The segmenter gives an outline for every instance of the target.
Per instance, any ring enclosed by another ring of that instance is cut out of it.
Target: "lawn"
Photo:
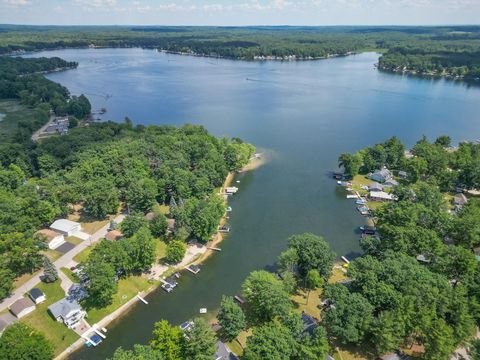
[[[361,175],[357,175],[351,180],[352,186],[352,188],[362,194],[366,194],[368,192],[360,187],[364,186],[367,186],[373,183],[374,182],[366,177],[367,176]]]
[[[46,301],[41,304],[37,305],[36,310],[30,314],[21,319],[21,321],[40,331],[52,342],[55,351],[55,355],[58,355],[72,343],[78,339],[78,335],[74,331],[69,329],[62,323],[58,322],[49,315],[48,310],[48,306],[61,299],[65,296],[64,292],[60,286],[60,282],[56,281],[55,283],[48,284],[40,283],[36,286],[46,294]]]
[[[343,272],[341,268],[343,268],[343,263],[336,263],[332,270],[332,274],[328,282],[330,283],[334,283],[342,281],[347,279],[347,277],[345,273]]]
[[[55,250],[49,249],[47,249],[42,251],[42,254],[46,256],[53,262],[55,261],[63,255],[61,252]]]
[[[20,276],[16,278],[15,279],[13,283],[13,288],[15,289],[20,287],[36,275],[40,273],[42,271],[40,270],[34,273],[27,273]]]
[[[77,275],[70,270],[70,269],[63,267],[60,270],[74,283],[79,283],[80,281],[80,280]]]
[[[294,307],[295,311],[300,313],[303,311],[309,315],[317,319],[320,319],[320,304],[321,302],[320,297],[322,293],[322,289],[318,289],[310,291],[311,292],[301,290],[299,289],[296,294],[292,295],[291,298],[294,303]],[[306,300],[308,295],[308,301]]]
[[[247,339],[252,333],[252,332],[249,328],[248,330],[241,332],[237,338],[227,344],[231,351],[235,353],[236,355],[241,356],[243,355],[243,350],[246,346]]]
[[[131,276],[127,278],[119,280],[118,285],[118,292],[113,296],[113,300],[112,304],[106,307],[100,309],[94,308],[88,310],[88,320],[90,324],[96,323],[114,311],[127,302],[136,295],[140,292],[146,290],[152,286],[158,285],[158,282],[149,282],[147,278],[142,276]]]
[[[89,246],[82,251],[80,253],[73,257],[73,260],[77,262],[78,263],[83,263],[87,260],[90,253],[93,249],[94,248],[93,246]]]
[[[163,241],[161,240],[157,240],[156,243],[156,254],[157,262],[158,262],[166,256],[167,244]]]
[[[76,246],[77,245],[78,245],[84,241],[84,240],[81,239],[74,236],[70,236],[70,237],[65,238],[66,241]]]
[[[82,231],[83,231],[89,234],[93,234],[109,223],[109,220],[103,220],[99,221],[84,222],[80,225],[82,225]]]

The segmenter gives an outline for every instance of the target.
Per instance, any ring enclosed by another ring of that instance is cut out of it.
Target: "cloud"
[[[4,3],[11,6],[26,6],[31,4],[31,1],[29,0],[3,0],[3,4]]]

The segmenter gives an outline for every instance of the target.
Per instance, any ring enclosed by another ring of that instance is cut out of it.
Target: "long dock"
[[[138,294],[135,296],[144,303],[148,305],[148,302]]]
[[[208,247],[206,248],[212,250],[217,251],[221,251],[221,248],[215,247]]]

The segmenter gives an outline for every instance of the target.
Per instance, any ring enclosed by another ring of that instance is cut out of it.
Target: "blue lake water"
[[[164,318],[177,324],[196,315],[202,306],[212,310],[218,306],[222,294],[235,294],[250,271],[271,266],[280,252],[285,249],[287,238],[292,234],[310,232],[323,236],[339,255],[355,256],[360,250],[355,230],[364,220],[354,209],[353,204],[326,174],[328,170],[336,168],[338,154],[353,151],[395,135],[410,147],[424,134],[431,139],[446,133],[455,141],[480,138],[480,88],[459,82],[416,78],[380,72],[373,67],[379,56],[373,53],[309,62],[248,62],[170,55],[142,49],[81,49],[37,53],[32,56],[56,56],[79,63],[78,69],[47,75],[51,79],[68,87],[73,94],[86,93],[95,109],[108,108],[102,118],[120,121],[127,115],[136,124],[202,124],[216,136],[240,137],[265,151],[269,163],[253,172],[238,176],[240,192],[232,200],[231,233],[221,245],[223,251],[210,258],[197,276],[185,274],[175,292],[167,294],[159,290],[148,296],[149,305],[138,304],[125,316],[110,325],[107,340],[95,349],[82,350],[72,355],[71,359],[103,359],[111,355],[117,346],[129,347],[136,343],[145,343],[149,340],[154,322]]]

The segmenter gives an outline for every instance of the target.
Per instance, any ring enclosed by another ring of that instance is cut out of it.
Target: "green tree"
[[[288,328],[277,322],[269,322],[253,329],[253,334],[247,338],[247,346],[244,353],[245,360],[290,360],[295,354],[297,350],[297,343]]]
[[[156,256],[156,241],[151,234],[147,227],[143,227],[136,232],[132,237],[127,240],[129,246],[127,252],[129,254],[131,263],[131,269],[137,272],[141,272],[151,267],[155,260]]]
[[[177,263],[181,261],[185,255],[186,251],[186,246],[184,242],[177,240],[172,240],[167,246],[166,256],[166,260],[171,263]]]
[[[439,136],[435,141],[434,144],[446,148],[450,146],[451,144],[451,138],[450,136],[442,135],[443,136]]]
[[[87,290],[89,295],[88,300],[89,305],[100,308],[107,306],[111,304],[113,295],[117,292],[118,284],[114,279],[115,275],[115,268],[112,264],[104,262],[100,258],[100,261],[89,259],[86,264],[84,271],[90,280],[87,286]]]
[[[127,216],[126,216],[124,220],[122,221],[120,225],[120,229],[124,236],[128,238],[132,236],[143,227],[148,227],[148,223],[142,213],[133,213]]]
[[[210,360],[213,358],[216,351],[216,341],[215,334],[209,324],[203,318],[194,318],[193,324],[188,332],[187,337],[184,343],[183,354],[185,359],[192,360]]]
[[[299,353],[297,357],[298,359],[307,360],[311,360],[324,359],[328,353],[329,349],[329,345],[326,331],[322,326],[318,326],[313,332],[312,336],[305,336],[303,340],[300,345]]]
[[[470,345],[469,350],[468,352],[472,359],[473,360],[480,360],[480,340],[476,339],[477,340],[473,340]]]
[[[246,321],[245,316],[241,308],[237,305],[232,297],[228,296],[223,296],[222,299],[219,312],[217,316],[219,323],[222,327],[222,337],[227,341],[231,341],[237,337],[246,327]]]
[[[163,214],[159,212],[155,212],[153,217],[149,224],[149,226],[150,230],[155,237],[159,237],[161,238],[165,237],[167,230],[168,225],[167,220],[167,218]]]
[[[361,166],[362,164],[362,158],[360,154],[356,154],[344,153],[342,154],[341,154],[338,160],[339,166],[344,168],[344,173],[350,177],[352,177],[352,178],[358,174]]]
[[[310,270],[309,270],[305,279],[305,285],[308,290],[307,299],[307,305],[308,303],[311,289],[312,290],[314,290],[323,286],[324,285],[324,281],[317,269],[312,269]]]
[[[311,269],[316,269],[322,277],[327,281],[330,276],[334,260],[335,260],[335,253],[331,251],[329,246],[323,238],[314,235],[310,233],[306,233],[301,235],[295,235],[289,238],[288,243],[289,247],[296,250],[298,257],[298,270],[303,279]]]
[[[163,360],[168,358],[161,357],[156,351],[151,348],[152,347],[136,344],[135,343],[133,350],[125,350],[121,347],[117,348],[112,357],[107,360]]]
[[[53,346],[42,334],[26,325],[22,322],[16,322],[6,328],[0,340],[0,358],[6,360],[17,360],[22,359],[27,360],[51,360],[54,356]]]
[[[278,265],[280,272],[284,272],[288,271],[294,273],[297,269],[297,265],[299,260],[297,252],[295,248],[288,248],[287,250],[281,253],[278,259]]]
[[[149,211],[155,203],[158,192],[157,185],[153,179],[145,178],[136,181],[131,184],[128,188],[125,193],[125,199],[127,204],[130,211],[134,211],[145,212]]]
[[[242,292],[248,303],[247,310],[247,315],[249,315],[249,320],[253,323],[260,323],[269,321],[278,316],[288,313],[292,305],[288,293],[281,281],[276,278],[273,274],[265,271],[254,271],[247,277],[242,286]]]
[[[109,214],[116,214],[119,206],[119,194],[113,183],[106,178],[98,178],[89,182],[84,186],[85,194],[84,192],[85,208],[86,210],[95,217],[99,218],[103,218]]]
[[[44,256],[44,272],[42,280],[47,283],[55,282],[58,278],[58,272],[55,266],[47,256]]]
[[[13,272],[4,265],[5,264],[0,263],[0,277],[3,281],[0,281],[0,300],[5,298],[9,295],[13,288],[13,281],[15,277]]]
[[[182,352],[182,348],[184,339],[181,332],[180,328],[176,326],[172,327],[166,320],[161,320],[155,324],[153,335],[150,345],[155,351],[159,353],[162,359],[167,360],[183,360]]]

